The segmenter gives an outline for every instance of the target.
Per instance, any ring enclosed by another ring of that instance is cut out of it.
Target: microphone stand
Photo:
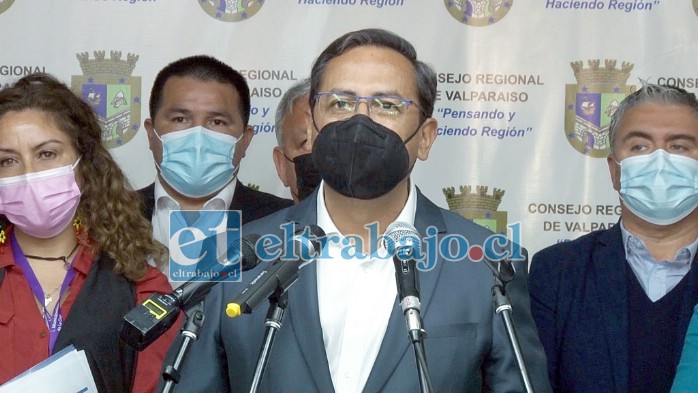
[[[288,306],[288,299],[287,292],[283,291],[280,295],[273,294],[269,299],[270,302],[265,323],[266,328],[263,343],[259,355],[250,389],[250,393],[254,393],[258,392],[260,383],[266,368],[270,354],[276,335],[281,328],[286,309]]]
[[[509,340],[512,347],[519,370],[527,393],[533,393],[534,391],[521,349],[511,313],[512,313],[512,306],[506,294],[506,285],[514,278],[514,274],[513,270],[504,274],[496,269],[491,261],[485,258],[485,262],[492,271],[494,278],[494,282],[492,288],[493,304],[496,313],[502,317]],[[504,260],[499,263],[511,265],[510,260]],[[509,265],[508,269],[512,268]]]
[[[181,376],[179,370],[183,362],[190,345],[192,343],[198,339],[199,331],[203,324],[204,320],[204,314],[203,312],[204,304],[203,300],[186,311],[186,321],[181,331],[180,335],[183,339],[182,340],[174,361],[172,365],[167,365],[162,374],[165,384],[161,392],[166,393],[171,392],[175,384],[179,382]]]
[[[400,304],[404,314],[408,332],[408,336],[414,348],[420,385],[420,389],[422,393],[429,393],[433,392],[433,388],[427,365],[426,354],[424,347],[424,338],[427,336],[420,313],[421,305],[419,298],[419,283],[414,259],[401,257],[396,253],[393,261],[395,265],[396,277],[398,288],[398,295],[401,299]],[[412,271],[412,275],[404,274]]]
[[[416,297],[408,297],[403,300],[403,309],[406,309],[405,316],[408,329],[408,334],[414,348],[421,392],[424,393],[429,393],[433,392],[433,388],[427,365],[426,355],[423,340],[426,336],[426,332],[422,325],[421,317],[419,310],[421,305],[419,301]]]

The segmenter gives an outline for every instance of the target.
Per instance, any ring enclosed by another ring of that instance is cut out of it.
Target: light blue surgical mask
[[[232,164],[236,142],[240,140],[229,135],[209,130],[201,126],[196,126],[185,130],[168,133],[160,137],[155,130],[155,134],[162,143],[163,147],[162,163],[157,166],[164,181],[182,195],[193,198],[199,198],[214,194],[228,184],[235,178],[238,169]]]
[[[688,216],[698,205],[698,160],[688,157],[669,153],[662,149],[658,149],[650,154],[629,157],[618,163],[621,167],[620,186],[619,194],[625,205],[631,212],[646,221],[658,225],[671,225]]]

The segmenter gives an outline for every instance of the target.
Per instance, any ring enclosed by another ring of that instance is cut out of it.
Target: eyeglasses
[[[327,115],[337,118],[341,118],[353,114],[357,110],[359,102],[363,99],[367,102],[368,113],[385,118],[394,119],[401,117],[408,109],[412,105],[422,110],[414,101],[403,97],[386,95],[372,96],[358,96],[346,93],[334,92],[320,92],[316,93],[315,97],[319,105],[319,109]]]

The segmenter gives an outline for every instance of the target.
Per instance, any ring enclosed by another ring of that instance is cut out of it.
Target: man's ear
[[[433,118],[427,118],[422,126],[422,130],[419,136],[418,157],[421,160],[427,160],[431,147],[432,147],[437,135],[437,128],[438,122]]]
[[[233,164],[237,167],[240,163],[242,159],[245,155],[246,151],[249,146],[254,135],[254,131],[252,126],[248,125],[245,129],[242,136],[237,142],[235,147],[235,151],[233,160]]]
[[[154,152],[155,150],[153,149],[155,146],[157,151],[161,150],[161,144],[155,133],[154,128],[153,122],[151,118],[147,118],[144,122],[144,127],[146,130],[150,150]]]
[[[620,181],[621,169],[619,164],[615,160],[611,152],[607,158],[607,162],[613,186],[616,191],[620,191]]]
[[[285,187],[289,187],[287,179],[286,167],[285,163],[286,159],[284,155],[283,151],[278,145],[273,148],[272,154],[278,177],[284,185]]]
[[[312,152],[313,145],[315,140],[319,134],[319,130],[317,129],[313,120],[311,111],[308,106],[305,113],[306,119],[306,140],[302,147],[303,151]]]

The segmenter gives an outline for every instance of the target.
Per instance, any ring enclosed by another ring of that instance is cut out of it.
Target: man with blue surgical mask
[[[240,163],[253,136],[253,128],[248,124],[250,116],[250,93],[247,83],[241,74],[227,65],[212,57],[199,55],[181,59],[171,63],[158,73],[152,89],[149,105],[151,118],[146,119],[144,123],[158,174],[154,183],[139,191],[144,201],[144,214],[152,220],[154,237],[167,247],[169,238],[169,211],[174,210],[240,210],[242,214],[242,223],[249,222],[291,205],[292,201],[252,189],[237,181]],[[196,223],[197,218],[195,214],[187,218]]]
[[[533,257],[529,282],[532,310],[548,360],[550,378],[555,391],[599,392],[668,392],[672,384],[692,310],[698,302],[698,268],[694,268],[698,246],[698,102],[694,94],[678,88],[647,84],[624,100],[613,114],[609,128],[611,151],[607,160],[614,189],[618,192],[621,206],[620,222],[610,229],[593,232],[571,242],[557,244],[541,251]]]

